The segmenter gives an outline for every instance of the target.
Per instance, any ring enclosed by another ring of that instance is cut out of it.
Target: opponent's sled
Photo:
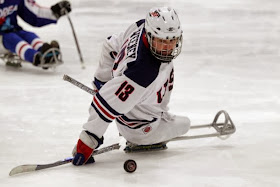
[[[44,68],[42,69],[55,68],[60,65],[63,64],[62,55],[60,50],[58,49],[60,48],[51,48],[49,49],[43,53],[41,57],[40,64],[37,66]],[[45,60],[48,59],[48,61]]]
[[[4,62],[6,66],[10,66],[18,68],[23,66],[21,65],[23,61],[23,60],[19,58],[20,57],[15,54],[10,52],[8,52],[6,53],[0,54],[0,60],[1,58]]]
[[[44,69],[52,68],[56,68],[56,66],[63,64],[62,56],[61,51],[57,48],[51,48],[45,52],[40,58],[40,63],[37,65],[35,65]],[[20,58],[17,54],[10,52],[5,52],[7,53],[0,54],[0,59],[2,59],[6,65],[7,66],[15,67],[18,68],[22,67],[22,63],[29,63],[30,65],[30,62],[28,62]],[[45,59],[49,59],[47,63]]]

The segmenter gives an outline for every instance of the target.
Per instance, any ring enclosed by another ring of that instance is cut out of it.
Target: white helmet
[[[179,19],[177,14],[175,10],[169,7],[161,7],[159,8],[152,8],[149,12],[146,17],[145,24],[145,28],[146,34],[151,51],[154,56],[158,59],[164,62],[169,62],[180,54],[182,46],[182,31]],[[166,41],[173,41],[172,47],[168,49]],[[157,44],[153,41],[156,38],[161,40],[162,44]],[[159,51],[157,45],[165,45],[166,47],[162,47]]]

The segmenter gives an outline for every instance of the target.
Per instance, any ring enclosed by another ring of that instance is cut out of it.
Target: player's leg
[[[46,64],[50,64],[48,63],[55,64],[56,62],[54,56],[54,54],[57,58],[60,54],[58,41],[53,41],[49,44],[45,42],[42,41],[35,33],[26,31],[25,30],[21,30],[16,33],[33,47],[32,48],[36,50],[41,53],[37,53],[33,63],[36,66]]]
[[[35,33],[26,31],[25,30],[21,30],[17,32],[17,35],[24,39],[24,40],[32,46],[32,48],[38,51],[40,50],[43,44],[43,42]]]
[[[189,118],[184,116],[175,116],[168,121],[167,121],[163,119],[160,120],[160,123],[156,130],[146,139],[150,139],[150,141],[161,142],[165,142],[177,137],[181,136],[185,134],[189,131],[191,122]]]
[[[39,36],[32,32],[26,31],[24,30],[20,30],[22,31],[18,31],[17,34],[31,45],[33,49],[38,50],[36,51],[40,51],[40,50],[44,43],[40,38]],[[50,46],[53,48],[58,48],[59,50],[60,46],[59,48],[59,44],[56,40],[52,40],[54,41],[51,41]]]
[[[159,119],[156,121],[140,128],[134,129],[127,127],[129,126],[124,126],[123,124],[117,123],[118,128],[121,135],[127,140],[132,143],[139,145],[144,145],[155,144],[168,141],[169,140],[182,135],[186,133],[190,128],[190,122],[189,118],[181,116],[174,116],[168,120],[164,119]]]
[[[3,45],[5,48],[13,53],[15,53],[22,59],[29,62],[33,63],[34,57],[37,52],[37,51],[32,48],[30,44],[29,44],[22,38],[14,32],[10,32],[12,33],[7,33],[3,34]]]

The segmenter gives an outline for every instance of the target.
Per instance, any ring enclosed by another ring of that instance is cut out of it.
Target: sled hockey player
[[[24,30],[21,26],[18,25],[17,16],[21,17],[24,21],[33,26],[38,27],[44,26],[49,24],[56,23],[59,18],[67,13],[71,11],[71,4],[67,1],[62,1],[57,3],[49,8],[42,7],[37,4],[34,0],[0,0],[0,38],[1,42],[0,49],[1,53],[6,52],[6,58],[13,57],[13,54],[16,54],[20,59],[31,63],[35,66],[43,67],[44,69],[48,69],[45,67],[51,67],[57,65],[61,59],[59,59],[60,55],[59,44],[55,40],[50,43],[44,43],[35,33]],[[10,59],[5,59],[8,61]]]
[[[92,152],[102,144],[104,139],[103,136],[110,123],[116,119],[116,123],[120,134],[127,140],[127,153],[132,150],[155,149],[166,149],[166,141],[184,134],[190,129],[190,121],[188,117],[176,116],[168,113],[168,105],[174,82],[174,70],[172,61],[180,54],[182,46],[182,30],[178,16],[175,10],[169,7],[152,8],[144,19],[140,20],[128,27],[125,32],[108,37],[103,46],[102,52],[98,68],[94,76],[93,86],[99,91],[94,97],[89,110],[90,115],[87,123],[83,126],[84,130],[80,134],[79,139],[73,150],[73,154],[74,158],[72,162],[75,166],[95,162],[91,156]]]

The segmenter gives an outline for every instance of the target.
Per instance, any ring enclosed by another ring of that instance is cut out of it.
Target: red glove
[[[80,135],[80,139],[78,140],[77,144],[74,148],[72,153],[74,157],[72,164],[77,166],[80,165],[91,163],[94,163],[94,159],[91,155],[93,152],[95,148],[96,148],[103,143],[103,136],[101,139],[99,138],[95,135],[87,131],[82,131]]]
[[[76,147],[76,151],[77,151],[74,158],[72,162],[75,165],[82,165],[86,163],[91,156],[92,153],[94,149],[93,149],[89,147],[85,144],[79,139]]]

